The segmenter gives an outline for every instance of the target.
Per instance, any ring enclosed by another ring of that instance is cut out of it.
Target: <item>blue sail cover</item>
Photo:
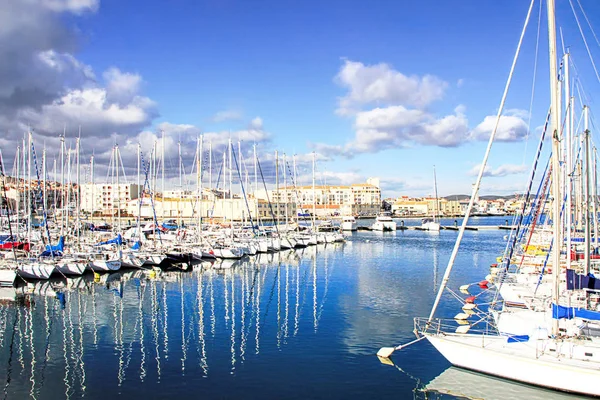
[[[552,303],[552,319],[572,319],[576,317],[579,318],[589,320],[600,320],[600,312],[588,310],[580,308],[560,306]]]
[[[64,235],[59,238],[59,242],[55,245],[46,245],[46,250],[40,254],[40,257],[61,256],[64,249],[64,245],[65,241]]]
[[[600,290],[600,279],[596,279],[592,274],[585,275],[581,274],[577,274],[573,269],[567,269],[566,276],[567,290],[586,289]]]
[[[132,250],[139,250],[141,247],[141,243],[140,241],[136,241],[131,247]]]
[[[118,234],[118,236],[116,238],[108,240],[107,241],[98,243],[97,246],[107,245],[112,244],[122,245],[122,243],[123,243],[121,234]]]

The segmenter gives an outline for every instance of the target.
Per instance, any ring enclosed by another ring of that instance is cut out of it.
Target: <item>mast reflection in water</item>
[[[245,363],[265,363],[259,358],[274,352],[284,352],[291,338],[317,333],[328,290],[328,254],[339,250],[343,245],[330,245],[262,255],[236,262],[226,260],[194,265],[190,272],[150,270],[133,270],[97,276],[87,274],[81,277],[21,284],[18,288],[1,288],[0,321],[0,362],[7,366],[3,391],[4,397],[62,398],[105,397],[109,394],[145,393],[156,397],[157,389],[166,394],[174,387],[186,387],[191,393],[199,378],[221,380],[224,374],[235,376]],[[323,265],[318,267],[318,257]]]

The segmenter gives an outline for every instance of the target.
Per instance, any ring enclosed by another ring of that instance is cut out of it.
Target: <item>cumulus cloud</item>
[[[340,156],[351,158],[360,153],[375,153],[386,149],[411,147],[415,145],[447,147],[456,147],[473,140],[487,140],[495,122],[495,116],[487,116],[474,129],[470,129],[464,104],[456,106],[453,114],[437,115],[428,108],[431,103],[442,98],[448,86],[446,82],[432,75],[416,76],[408,76],[383,63],[372,65],[366,65],[360,62],[345,60],[335,78],[336,83],[348,90],[346,94],[339,99],[337,113],[354,119],[354,138],[343,144],[309,143],[309,146],[329,157]],[[526,136],[528,131],[525,119],[529,114],[525,111],[511,108],[501,118],[497,135],[497,140],[507,142],[520,140]],[[465,81],[461,77],[455,86],[460,87]]]
[[[513,142],[521,140],[527,136],[528,132],[527,124],[520,116],[514,115],[502,115],[500,119],[496,133],[495,140],[506,142]],[[474,128],[471,133],[471,137],[476,140],[488,140],[496,124],[497,119],[496,116],[486,116],[482,122]]]
[[[400,104],[419,107],[425,107],[434,101],[442,98],[448,84],[442,80],[432,75],[418,76],[407,76],[391,68],[388,64],[382,63],[374,65],[366,65],[360,62],[346,60],[336,76],[334,81],[348,90],[347,94],[339,99],[338,113],[343,115],[353,113],[356,109],[369,104]]]
[[[346,157],[351,157],[358,153],[374,153],[386,149],[408,147],[414,144],[429,145],[444,147],[454,147],[460,145],[468,136],[468,120],[458,107],[454,114],[439,118],[422,110],[414,109],[408,109],[403,106],[399,105],[382,108],[377,108],[367,111],[359,112],[356,116],[354,125],[356,133],[354,139],[343,146],[329,145],[320,143],[312,144],[312,147],[329,155],[342,155]]]
[[[506,164],[493,168],[488,165],[485,167],[483,176],[490,177],[503,177],[509,175],[521,174],[527,172],[527,167],[524,165]],[[468,175],[473,176],[477,176],[481,168],[481,163],[473,167],[468,173]]]

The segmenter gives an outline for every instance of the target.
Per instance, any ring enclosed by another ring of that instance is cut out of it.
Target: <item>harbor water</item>
[[[429,393],[422,391],[434,378],[455,374],[445,382],[456,383],[460,377],[480,379],[483,386],[501,385],[500,393],[529,393],[521,398],[553,398],[554,393],[504,382],[453,369],[426,340],[393,354],[394,365],[385,365],[374,355],[380,347],[413,341],[413,316],[428,316],[456,238],[457,231],[425,232],[410,229],[391,233],[361,231],[350,234],[346,243],[337,243],[259,255],[233,262],[200,263],[185,271],[146,271],[132,270],[109,274],[20,284],[15,288],[0,288],[0,376],[4,398],[62,399],[67,398],[172,398],[181,397],[230,399],[276,399],[454,398],[441,392],[461,395],[438,379],[437,392]],[[449,285],[453,288],[482,280],[505,246],[506,230],[490,229],[466,232]],[[451,317],[459,311],[461,304],[446,294],[437,315]],[[470,225],[505,225],[506,217],[472,218]],[[441,221],[443,225],[454,225],[454,219]],[[405,220],[405,225],[416,225],[419,221]],[[366,225],[373,221],[359,221]]]

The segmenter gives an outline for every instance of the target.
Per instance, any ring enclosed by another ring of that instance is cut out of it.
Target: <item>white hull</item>
[[[121,259],[121,267],[124,268],[142,268],[142,267],[145,263],[145,258],[141,257],[139,257],[135,254],[127,253],[123,253]]]
[[[239,259],[243,257],[244,253],[240,248],[234,247],[230,247],[226,248],[214,248],[213,250],[215,257],[223,259]]]
[[[423,230],[432,231],[440,231],[441,227],[439,223],[438,222],[430,221],[425,223],[424,222],[421,226],[422,231]]]
[[[145,263],[151,265],[158,265],[162,263],[167,257],[163,254],[148,254],[145,256],[146,260]]]
[[[18,266],[17,270],[19,275],[24,278],[33,279],[49,279],[51,274],[55,270],[55,266],[51,264],[40,263],[38,262],[34,262],[32,263],[22,264]]]
[[[56,262],[55,268],[58,272],[64,275],[82,275],[85,271],[87,269],[88,263],[87,261],[63,259]]]
[[[1,270],[0,268],[0,285],[12,285],[14,282],[16,278],[17,274],[17,270],[15,269],[2,268]]]
[[[384,222],[376,221],[370,228],[374,231],[395,231],[397,230],[397,226],[395,222]]]
[[[356,231],[357,229],[357,225],[355,221],[343,221],[341,224],[341,230],[346,231]]]
[[[116,271],[120,269],[121,265],[121,261],[115,260],[92,260],[89,265],[92,270],[96,272],[105,272]]]
[[[600,396],[600,387],[597,383],[600,379],[600,345],[591,343],[583,345],[565,340],[561,342],[549,339],[531,340],[524,342],[507,343],[507,337],[501,336],[468,335],[450,334],[440,335],[426,334],[427,338],[440,353],[453,365],[479,372],[525,383],[568,392],[596,396]],[[557,351],[551,352],[552,347]]]

